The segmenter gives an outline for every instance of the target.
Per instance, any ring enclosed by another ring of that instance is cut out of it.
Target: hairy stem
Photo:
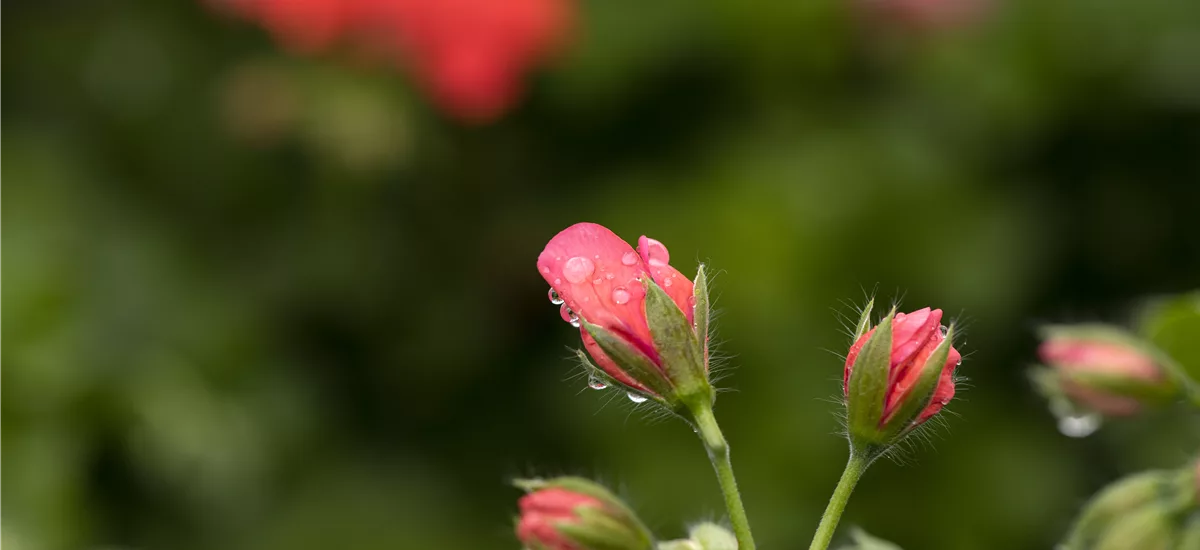
[[[724,498],[739,550],[754,550],[755,546],[747,517],[736,482],[730,459],[729,447],[717,423],[710,404],[703,403],[693,409],[693,418],[699,434],[705,445],[719,482]]]
[[[842,514],[857,483],[870,464],[870,460],[865,453],[859,452],[852,449],[847,465],[832,495],[808,550],[826,550],[832,539]]]

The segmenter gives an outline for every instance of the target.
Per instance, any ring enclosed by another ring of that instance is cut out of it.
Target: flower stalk
[[[845,508],[856,485],[869,466],[870,462],[869,456],[865,453],[852,450],[848,462],[824,512],[813,539],[808,550],[826,550],[832,539]]]
[[[718,480],[738,545],[738,550],[754,550],[755,546],[748,519],[737,485],[730,458],[730,449],[718,425],[709,402],[702,402],[691,408],[696,430],[704,443]]]

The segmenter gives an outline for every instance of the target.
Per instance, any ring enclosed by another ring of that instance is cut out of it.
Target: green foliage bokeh
[[[333,56],[288,57],[250,24],[224,20],[198,2],[115,0],[108,2],[16,2],[5,5],[3,279],[3,544],[17,550],[120,547],[143,549],[512,548],[513,477],[569,473],[598,478],[621,492],[661,537],[681,536],[688,522],[721,517],[721,501],[702,448],[678,421],[651,424],[617,392],[586,391],[569,357],[579,338],[548,302],[533,261],[551,235],[576,221],[601,222],[633,242],[643,232],[668,244],[674,265],[690,276],[699,260],[714,269],[715,329],[728,371],[717,406],[758,541],[765,549],[805,547],[847,455],[836,414],[846,333],[837,321],[872,294],[942,308],[965,328],[963,384],[931,446],[914,448],[907,465],[882,463],[866,475],[842,520],[906,548],[972,550],[1052,547],[1088,495],[1129,471],[1182,464],[1200,444],[1196,419],[1147,418],[1112,424],[1086,440],[1064,438],[1025,378],[1041,322],[1134,322],[1145,298],[1191,290],[1200,282],[1200,4],[1186,0],[998,0],[976,25],[925,33],[863,24],[847,2],[587,1],[579,3],[575,41],[537,75],[521,107],[491,127],[461,127],[430,108],[400,71],[350,66]]]

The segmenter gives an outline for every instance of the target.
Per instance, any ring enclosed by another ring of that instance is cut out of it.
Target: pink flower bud
[[[672,391],[702,378],[702,387],[708,387],[706,350],[687,356],[695,359],[681,362],[677,352],[688,344],[664,340],[664,332],[651,330],[656,323],[672,323],[672,315],[681,329],[671,333],[683,336],[702,347],[707,337],[707,295],[703,296],[702,319],[697,319],[697,293],[706,292],[704,285],[697,286],[669,264],[669,253],[661,242],[642,236],[636,250],[606,227],[592,223],[578,223],[560,232],[546,246],[537,261],[539,272],[550,285],[553,303],[561,303],[562,318],[578,328],[587,353],[607,376],[635,391],[659,399],[673,399]],[[622,350],[621,357],[609,356],[615,345]],[[648,291],[663,299],[649,300]],[[606,338],[606,342],[597,342],[598,333]],[[662,311],[661,304],[673,311]]]
[[[651,550],[654,545],[654,537],[628,506],[602,486],[583,478],[564,477],[552,479],[517,480],[516,484],[529,492],[519,500],[520,515],[515,530],[518,538],[528,549],[547,550]]]
[[[521,514],[516,529],[518,539],[530,547],[542,547],[553,550],[577,550],[580,548],[574,544],[557,529],[562,526],[577,525],[582,522],[577,510],[584,507],[603,508],[603,503],[596,498],[559,488],[548,488],[530,493],[520,498],[519,505]]]
[[[892,335],[890,359],[882,416],[878,421],[880,428],[890,424],[901,406],[910,400],[922,398],[914,391],[928,361],[946,337],[941,324],[943,313],[940,309],[932,311],[929,307],[906,314],[896,313],[892,322]],[[936,385],[931,398],[915,419],[913,426],[918,425],[939,412],[954,395],[954,369],[961,361],[961,354],[951,346],[940,368]],[[877,328],[872,328],[857,339],[848,352],[844,373],[844,392],[848,400],[852,398],[850,388],[850,379],[860,353]]]
[[[1173,393],[1174,385],[1152,355],[1133,341],[1132,337],[1110,327],[1083,327],[1048,328],[1048,336],[1038,349],[1039,358],[1056,374],[1057,388],[1064,397],[1078,407],[1111,416],[1127,416],[1137,413],[1144,403],[1166,394]]]

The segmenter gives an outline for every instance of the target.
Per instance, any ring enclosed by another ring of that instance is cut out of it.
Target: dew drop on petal
[[[599,378],[593,376],[589,378],[588,383],[588,388],[595,390],[603,390],[607,388],[608,384]]]
[[[615,275],[612,273],[610,272],[605,275],[605,277],[606,279],[611,280],[615,278]]]
[[[636,404],[644,403],[648,398],[637,393],[633,392],[628,392],[627,396],[630,401]]]
[[[592,260],[580,256],[576,256],[567,260],[563,267],[563,275],[570,283],[581,283],[588,279],[594,271],[595,266]]]
[[[559,305],[564,303],[564,300],[559,296],[557,292],[554,288],[550,288],[548,292],[548,296],[551,303],[555,305]]]
[[[562,319],[570,324],[574,327],[579,327],[581,323],[580,324],[579,316],[564,303],[560,308],[560,315]]]
[[[666,266],[669,262],[669,254],[665,246],[661,242],[654,239],[646,238],[646,254],[648,259],[648,263],[652,266]]]
[[[550,272],[550,268],[547,266],[543,266],[541,269],[542,273],[548,273]]]
[[[1101,419],[1099,415],[1092,413],[1086,414],[1064,416],[1059,419],[1058,426],[1060,432],[1067,436],[1077,438],[1087,437],[1096,431],[1101,426]]]
[[[554,284],[556,285],[560,285],[561,283],[561,278],[557,278],[554,280]]]
[[[668,278],[664,281],[663,286],[665,287],[669,287],[673,285],[673,280],[672,278]]]
[[[612,292],[612,298],[613,302],[619,305],[625,304],[630,300],[631,296],[629,292],[623,287],[617,287]]]
[[[638,263],[639,257],[637,253],[632,251],[629,251],[624,254],[621,261],[623,265],[632,266]]]
[[[603,279],[599,278],[597,278],[593,280],[593,284],[596,285],[598,285],[602,283],[603,281]]]

